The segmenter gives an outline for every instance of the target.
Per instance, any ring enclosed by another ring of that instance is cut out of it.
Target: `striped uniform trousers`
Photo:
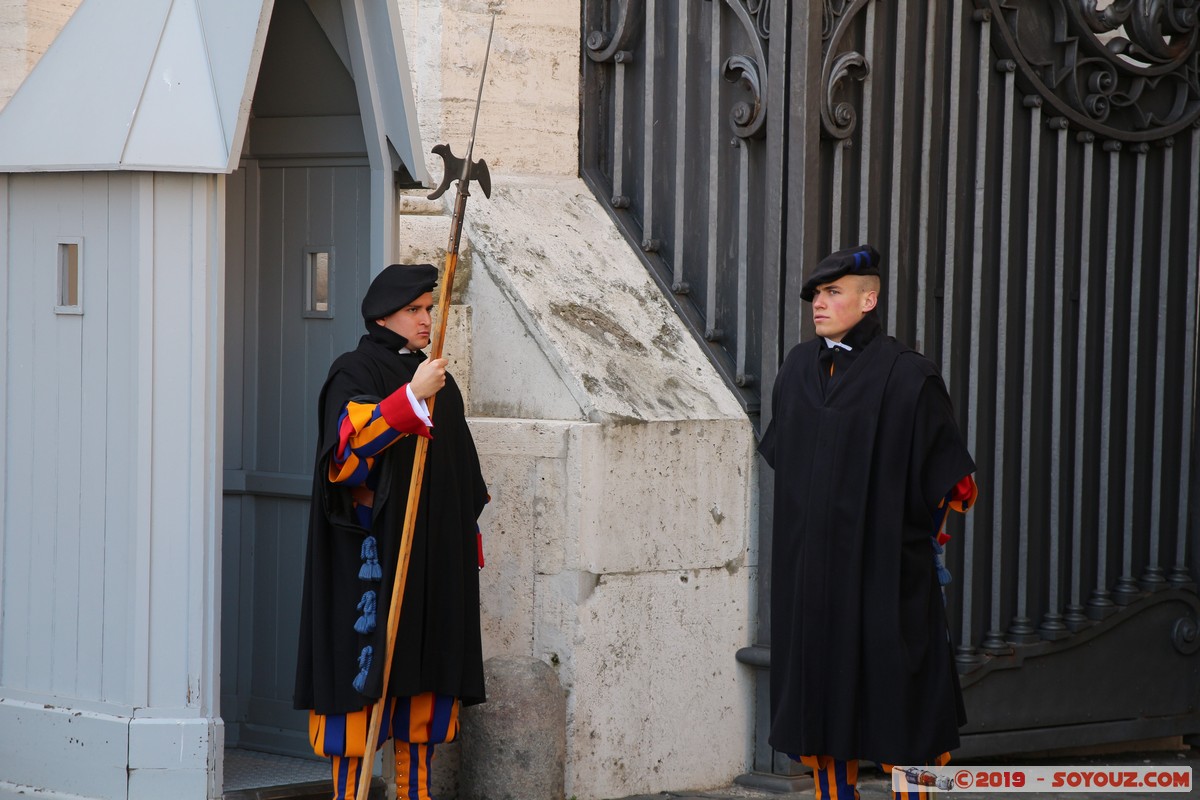
[[[860,800],[857,790],[858,762],[841,760],[826,756],[802,756],[796,759],[813,770],[815,796],[816,800]],[[913,786],[909,790],[893,791],[893,800],[927,800],[931,795],[924,788]],[[943,766],[950,761],[948,752],[933,760],[936,766]],[[893,765],[885,764],[881,767],[890,776]]]
[[[430,692],[415,696],[392,698],[389,702],[372,756],[388,738],[393,739],[396,764],[397,797],[403,800],[430,800],[431,766],[436,745],[453,741],[458,734],[460,704],[457,698]],[[334,800],[347,800],[354,798],[363,763],[371,706],[343,715],[320,715],[310,711],[309,726],[310,742],[316,755],[331,759]]]

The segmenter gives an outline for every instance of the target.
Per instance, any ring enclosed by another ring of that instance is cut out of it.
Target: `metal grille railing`
[[[1194,591],[1198,556],[1191,508],[1197,476],[1194,470],[1200,205],[1200,3],[1195,0],[955,0],[829,0],[805,4],[744,0],[586,0],[584,8],[585,53],[581,169],[760,426],[770,420],[770,389],[783,354],[812,330],[799,290],[806,267],[832,249],[870,240],[884,255],[884,328],[940,364],[979,469],[981,503],[958,527],[949,562],[957,579],[948,597],[961,670],[967,674],[1029,644],[1063,641],[1166,587]],[[762,542],[760,576],[769,573],[770,542]]]
[[[761,376],[757,372],[761,350],[762,264],[770,255],[764,233],[767,175],[765,83],[770,37],[770,1],[633,0],[585,3],[585,94],[581,132],[583,174],[645,257],[647,264],[751,413],[756,413]]]

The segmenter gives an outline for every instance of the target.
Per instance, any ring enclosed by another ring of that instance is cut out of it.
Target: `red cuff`
[[[416,414],[409,399],[407,391],[407,383],[378,403],[380,414],[388,425],[392,428],[403,433],[420,435],[431,438],[428,428]]]
[[[962,504],[964,510],[971,507],[977,498],[978,494],[978,488],[974,480],[972,475],[968,474],[959,481],[952,490],[950,494],[950,501]]]
[[[333,455],[333,461],[339,467],[344,464],[348,455],[348,446],[350,439],[354,433],[354,428],[348,414],[343,413],[339,428],[339,441],[335,452]]]

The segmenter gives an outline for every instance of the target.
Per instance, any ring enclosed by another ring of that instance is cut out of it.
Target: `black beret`
[[[879,276],[880,255],[870,244],[866,244],[837,251],[827,256],[818,263],[803,284],[800,295],[803,300],[811,302],[816,288],[821,285],[835,281],[847,274]]]
[[[407,265],[403,264],[392,264],[384,269],[371,283],[362,301],[362,313],[364,320],[368,323],[385,317],[407,305],[426,292],[432,291],[436,284],[438,275],[438,269],[430,264]]]

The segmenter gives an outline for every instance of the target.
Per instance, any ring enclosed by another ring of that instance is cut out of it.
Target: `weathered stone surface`
[[[494,172],[569,175],[577,172],[580,56],[580,0],[399,0],[406,46],[414,75],[413,83],[422,140],[427,146],[446,141],[462,156],[471,130],[483,56],[492,14],[497,15],[476,143],[476,157],[484,156]],[[435,180],[441,176],[441,164],[427,159]]]
[[[410,211],[399,214],[397,225],[397,251],[393,261],[401,263],[431,263],[439,269],[439,289],[435,289],[435,297],[444,283],[444,272],[452,218],[439,203],[437,215],[426,213],[428,206],[413,202],[404,202],[404,207]],[[455,304],[463,302],[465,287],[471,282],[472,264],[470,241],[464,238],[460,243],[452,299]]]
[[[79,5],[82,0],[31,0],[27,2],[0,2],[0,109],[5,105],[36,64]]]
[[[467,226],[476,266],[464,300],[474,310],[473,383],[473,433],[494,496],[481,521],[490,562],[481,577],[485,654],[526,653],[555,664],[568,695],[566,794],[589,800],[676,788],[722,785],[744,770],[749,758],[752,677],[732,659],[737,648],[750,643],[755,569],[753,494],[754,435],[744,413],[652,279],[581,181],[508,177],[496,183],[491,201],[475,197]]]
[[[745,419],[745,414],[678,315],[585,184],[579,179],[537,179],[509,177],[495,181],[491,200],[472,196],[472,209],[465,230],[472,242],[475,272],[467,297],[482,319],[490,312],[472,298],[477,286],[493,283],[512,303],[530,336],[529,344],[545,353],[590,421],[623,423],[639,421]],[[497,381],[480,386],[481,396],[505,395],[524,385],[510,381],[508,387]]]
[[[461,741],[456,741],[436,746],[431,775],[430,786],[433,797],[439,800],[459,797],[459,779],[461,760]]]
[[[447,369],[454,378],[462,393],[467,414],[472,413],[471,398],[471,367],[472,349],[470,345],[472,324],[472,310],[470,306],[462,305],[450,305],[442,353],[448,362]],[[435,330],[438,323],[438,310],[435,306],[432,317]]]
[[[531,329],[525,315],[519,311],[519,300],[511,297],[485,272],[477,270],[467,288],[466,301],[484,314],[487,334],[476,337],[472,344],[475,356],[473,378],[477,386],[475,413],[482,416],[550,420],[585,420],[580,400],[562,377],[555,353],[542,348],[538,331]]]
[[[675,788],[702,789],[726,784],[749,763],[752,740],[752,683],[748,668],[736,662],[735,651],[751,642],[753,610],[747,591],[754,569],[710,569],[595,575],[590,592],[580,592],[575,604],[558,602],[563,624],[570,633],[572,682],[569,707],[569,793],[582,798],[611,798]],[[555,608],[546,608],[543,615],[548,621]]]
[[[731,466],[743,433],[735,422],[607,424],[474,418],[470,422],[494,498],[481,519],[488,564],[481,574],[485,655],[526,652],[554,665],[568,694],[566,787],[568,796],[599,798],[688,786],[716,786],[727,782],[748,764],[752,683],[748,671],[735,663],[732,653],[751,642],[755,557],[747,532],[751,523],[746,478],[714,453],[728,453]],[[677,480],[702,490],[669,493],[647,472],[659,460]],[[724,479],[709,483],[704,469],[710,462]],[[699,762],[686,754],[704,752]]]
[[[561,800],[564,796],[564,769],[566,753],[566,700],[556,672],[541,660],[525,657],[494,657],[484,663],[489,702],[463,710],[462,719],[462,762],[460,770],[460,800]]]

